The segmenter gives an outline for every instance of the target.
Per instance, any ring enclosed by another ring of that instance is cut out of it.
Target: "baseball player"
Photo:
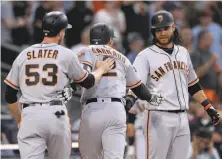
[[[57,98],[57,91],[61,91],[68,83],[71,78],[77,83],[86,88],[92,87],[101,77],[105,73],[106,73],[113,67],[114,61],[110,58],[105,61],[101,61],[97,60],[95,72],[89,73],[83,68],[77,57],[72,52],[72,51],[60,45],[65,35],[65,29],[72,27],[68,23],[66,15],[57,11],[46,14],[42,23],[42,28],[45,35],[42,43],[33,45],[21,52],[15,60],[9,73],[4,82],[7,84],[5,95],[5,99],[9,107],[19,126],[18,139],[20,154],[22,159],[43,159],[45,150],[48,150],[49,159],[69,159],[71,151],[71,133],[68,115],[65,105]],[[22,112],[18,111],[17,93],[19,89],[21,91],[22,95],[19,101],[22,105]]]
[[[83,90],[83,93],[81,98],[81,102],[83,106],[82,110],[79,134],[79,148],[82,159],[123,159],[125,144],[126,122],[126,115],[123,97],[126,93],[126,86],[132,89],[133,92],[140,98],[149,102],[153,101],[157,103],[161,94],[153,96],[137,76],[136,71],[125,56],[116,50],[112,48],[114,34],[112,28],[102,22],[97,24],[93,25],[90,31],[90,46],[84,48],[78,55],[80,61],[84,64],[84,68],[90,72],[94,70],[96,59],[105,59],[108,57],[115,59],[115,67],[107,73],[103,75],[98,84],[91,88]]]
[[[189,107],[189,94],[202,105],[212,119],[213,125],[218,125],[220,116],[208,100],[203,92],[196,74],[193,68],[188,51],[183,47],[179,45],[180,43],[179,33],[174,23],[174,19],[171,13],[164,11],[159,11],[153,15],[151,23],[152,27],[151,32],[153,36],[153,44],[139,53],[134,62],[134,66],[138,72],[138,75],[144,84],[150,89],[156,88],[157,93],[161,92],[165,100],[158,106],[154,106],[149,104],[145,107],[147,110],[145,123],[146,127],[145,131],[146,137],[146,155],[147,159],[185,159],[187,156],[190,139],[190,133],[186,111]]]

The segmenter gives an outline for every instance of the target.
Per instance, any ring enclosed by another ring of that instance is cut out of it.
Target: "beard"
[[[173,42],[174,37],[173,33],[168,39],[168,41],[166,42],[162,42],[158,39],[155,37],[156,41],[156,43],[157,43],[162,46],[165,46],[171,43],[172,42]]]

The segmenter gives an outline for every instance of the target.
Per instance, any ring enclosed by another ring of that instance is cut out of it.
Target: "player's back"
[[[107,45],[90,45],[90,46],[86,48],[81,52],[79,54],[79,58],[81,62],[85,64],[90,66],[93,72],[96,68],[95,64],[97,59],[103,60],[108,57],[111,57],[115,59],[115,64],[114,68],[107,73],[103,75],[99,83],[90,89],[86,90],[83,91],[82,100],[83,101],[90,98],[94,98],[101,97],[106,98],[110,97],[121,98],[126,94],[126,86],[131,85],[129,86],[133,85],[139,81],[129,60],[122,54],[116,50]]]
[[[19,83],[20,89],[22,93],[22,97],[20,98],[20,102],[24,103],[37,102],[48,102],[56,98],[57,92],[63,90],[64,86],[67,85],[69,80],[67,76],[67,69],[68,71],[70,57],[73,56],[71,51],[65,48],[60,45],[53,43],[49,44],[36,44],[31,46],[20,53],[18,57],[13,64],[18,66],[18,71]]]

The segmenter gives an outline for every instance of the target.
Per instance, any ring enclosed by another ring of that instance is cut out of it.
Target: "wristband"
[[[204,108],[206,110],[207,110],[212,106],[208,99],[204,100],[201,104]]]

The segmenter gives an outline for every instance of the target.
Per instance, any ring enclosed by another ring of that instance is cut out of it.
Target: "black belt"
[[[186,111],[184,110],[149,110],[152,111],[159,111],[173,113],[181,113]]]
[[[88,99],[85,104],[88,104],[94,102],[98,102],[97,98],[90,98],[92,99]],[[121,99],[117,98],[111,98],[111,101],[114,102],[122,102]],[[104,103],[105,101],[104,99],[104,101],[102,100]]]
[[[62,105],[64,104],[60,101],[50,101],[49,104],[51,106],[58,105]],[[27,103],[23,104],[23,109],[27,107],[32,106],[36,104],[41,104],[39,105],[45,104],[47,103],[33,103],[25,104]]]

